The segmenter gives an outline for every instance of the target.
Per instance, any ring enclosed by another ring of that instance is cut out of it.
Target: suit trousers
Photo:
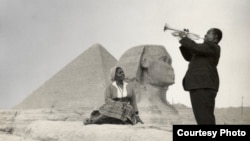
[[[216,124],[214,112],[215,104],[215,98],[218,92],[213,89],[206,88],[202,88],[200,89],[196,89],[190,90],[190,97],[193,111],[196,121],[198,125],[214,125]]]

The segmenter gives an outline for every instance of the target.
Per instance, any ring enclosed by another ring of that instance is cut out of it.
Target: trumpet
[[[170,30],[175,31],[171,34],[176,37],[180,37],[180,32],[185,32],[188,38],[195,40],[203,39],[204,41],[204,38],[203,38],[199,35],[198,34],[190,33],[188,29],[184,29],[184,31],[176,29],[169,27],[167,23],[166,23],[164,27],[164,33],[166,30]]]

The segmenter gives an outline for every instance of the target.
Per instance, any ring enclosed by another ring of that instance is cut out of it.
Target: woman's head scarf
[[[115,66],[111,68],[110,71],[110,78],[112,82],[115,81],[115,76],[117,68],[122,68],[118,66]]]

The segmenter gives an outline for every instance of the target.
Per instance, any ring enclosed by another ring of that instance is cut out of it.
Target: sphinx
[[[139,111],[140,111],[140,115],[145,122],[161,124],[166,123],[174,123],[177,119],[178,112],[168,101],[166,95],[169,86],[175,83],[175,77],[174,70],[172,66],[172,59],[167,51],[164,46],[160,45],[142,45],[136,46],[131,48],[124,53],[120,58],[117,64],[122,67],[126,75],[125,80],[130,83],[133,83],[137,99]]]

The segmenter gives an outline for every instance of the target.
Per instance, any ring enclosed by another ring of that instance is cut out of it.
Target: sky
[[[220,43],[221,49],[221,56],[218,67],[220,79],[220,88],[216,98],[216,107],[229,107],[250,106],[250,76],[248,73],[250,70],[249,44],[250,22],[249,18],[250,12],[250,0],[149,0],[41,0],[0,0],[0,109],[8,109],[18,104],[46,81],[83,52],[96,43],[100,44],[104,47],[118,60],[125,51],[134,46],[145,44],[155,44],[165,46],[172,58],[172,63],[175,73],[175,84],[170,86],[167,94],[167,98],[170,103],[180,103],[190,107],[189,93],[183,90],[182,85],[182,79],[187,69],[188,64],[182,57],[179,51],[179,43],[177,38],[172,36],[170,31],[163,32],[163,28],[166,23],[173,28],[180,29],[188,28],[190,32],[204,36],[208,29],[212,27],[220,28],[223,32],[223,38]]]

